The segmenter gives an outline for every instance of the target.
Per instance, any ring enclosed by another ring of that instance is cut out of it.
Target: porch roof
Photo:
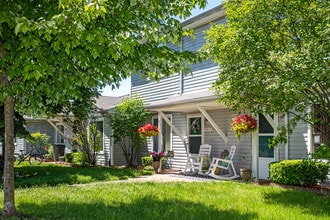
[[[153,102],[147,105],[146,108],[151,111],[156,111],[156,112],[160,111],[167,112],[192,112],[199,111],[198,106],[203,108],[207,110],[225,107],[216,101],[216,97],[211,90],[207,89],[208,90],[202,90],[180,94],[174,95],[166,99]]]

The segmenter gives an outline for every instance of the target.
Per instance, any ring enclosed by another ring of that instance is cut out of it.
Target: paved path
[[[152,175],[142,176],[134,178],[130,178],[126,180],[119,180],[114,182],[180,182],[178,181],[186,182],[199,181],[197,182],[208,181],[214,181],[214,179],[206,178],[191,176],[187,176],[180,174],[154,174]]]

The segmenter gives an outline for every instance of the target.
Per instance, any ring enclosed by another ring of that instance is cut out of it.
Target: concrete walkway
[[[161,174],[156,174],[144,176],[140,176],[135,178],[130,178],[126,180],[122,180],[114,181],[112,182],[181,182],[179,181],[186,182],[191,182],[196,181],[200,182],[205,181],[214,181],[214,179],[206,178],[191,176],[187,176],[180,174],[163,173]]]

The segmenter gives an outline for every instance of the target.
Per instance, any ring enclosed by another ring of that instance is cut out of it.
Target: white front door
[[[274,161],[275,161],[274,153],[274,149],[268,147],[269,140],[274,137],[274,129],[264,116],[265,115],[259,114],[259,118],[258,123],[259,123],[258,144],[258,178],[261,179],[269,179],[269,164]]]
[[[269,179],[269,164],[275,160],[274,157],[274,149],[269,149],[268,144],[268,140],[274,137],[272,136],[263,136],[259,135],[259,154],[258,161],[259,179]]]

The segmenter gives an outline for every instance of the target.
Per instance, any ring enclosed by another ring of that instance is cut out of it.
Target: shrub
[[[65,162],[72,163],[73,161],[73,154],[71,153],[66,153],[64,157]]]
[[[317,148],[316,153],[312,154],[312,158],[315,159],[325,159],[330,160],[330,147],[323,143]]]
[[[86,153],[84,152],[76,152],[72,153],[72,162],[79,165],[86,165],[90,164],[88,162],[88,157]]]
[[[270,178],[273,182],[281,184],[293,185],[312,184],[316,184],[318,180],[325,181],[327,177],[327,174],[329,169],[329,165],[325,163],[321,162],[317,162],[310,160],[282,160],[284,161],[279,161],[271,163],[269,171],[270,171]]]
[[[153,158],[152,156],[145,156],[141,158],[142,162],[142,164],[144,167],[151,166],[152,166]],[[161,157],[161,161],[163,166],[167,163],[167,161],[165,157]]]
[[[149,166],[153,165],[152,164],[152,160],[153,162],[152,156],[145,156],[141,158],[142,160],[142,164],[144,167]]]

